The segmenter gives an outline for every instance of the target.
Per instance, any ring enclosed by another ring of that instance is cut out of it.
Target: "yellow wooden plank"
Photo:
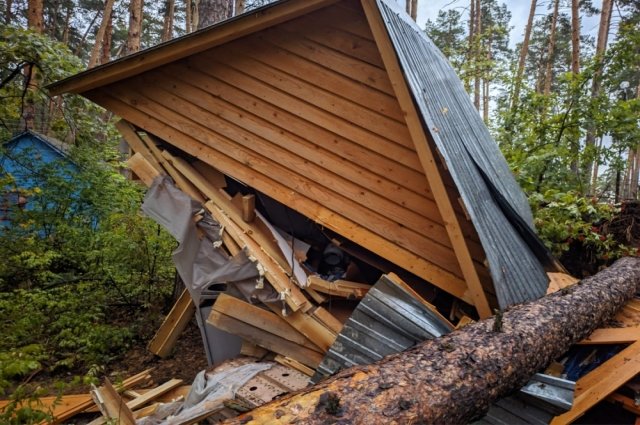
[[[129,56],[124,60],[111,62],[105,65],[97,67],[78,75],[55,83],[46,87],[53,96],[69,92],[80,93],[141,73],[173,61],[183,58],[263,29],[308,13],[336,2],[338,0],[306,0],[298,2],[284,2],[259,13],[246,14],[243,18],[234,20],[222,25],[213,26],[204,31],[198,31],[170,42]]]
[[[312,369],[293,359],[278,354],[273,360],[281,364],[292,368],[310,377],[312,377],[316,372]]]
[[[309,367],[316,368],[323,358],[322,354],[299,345],[280,337],[218,312],[213,309],[206,322],[216,327],[239,336],[271,351],[293,358]]]
[[[119,120],[115,125],[118,130],[127,143],[134,152],[138,153],[146,159],[153,169],[157,170],[158,173],[163,173],[163,168],[137,134],[135,127],[125,120]]]
[[[600,328],[596,330],[586,338],[578,343],[582,345],[599,344],[629,344],[640,340],[640,326],[632,326],[634,327],[614,328]]]
[[[349,299],[359,299],[363,298],[371,287],[371,285],[341,280],[337,280],[332,282],[324,280],[319,276],[309,276],[307,280],[307,285],[311,288],[323,293],[334,296],[337,296]]]
[[[603,400],[630,379],[640,372],[640,342],[636,342],[631,345],[577,381],[572,409],[567,412],[554,418],[551,422],[552,425],[567,424],[571,423],[580,417],[588,410],[596,404]]]
[[[307,338],[279,316],[270,311],[248,303],[236,298],[223,293],[219,295],[212,309],[228,316],[270,333],[277,335],[282,338],[318,352],[322,351]]]
[[[376,42],[379,48],[395,93],[404,112],[415,147],[429,182],[442,216],[445,221],[445,225],[473,302],[481,318],[486,318],[492,316],[492,311],[485,293],[455,212],[453,206],[452,200],[446,188],[433,152],[433,145],[428,139],[421,120],[406,82],[392,44],[377,6],[374,0],[362,0],[362,5]]]
[[[97,389],[91,392],[96,403],[101,409],[103,416],[107,419],[115,419],[121,425],[135,425],[136,422],[132,412],[118,393],[111,383],[108,378],[105,378],[104,383],[100,390]]]
[[[457,297],[471,303],[471,299],[466,293],[466,286],[463,280],[396,244],[364,228],[358,224],[301,194],[294,193],[281,182],[275,180],[269,175],[259,175],[248,169],[242,159],[229,156],[225,153],[206,148],[192,135],[174,129],[161,120],[131,106],[103,91],[95,91],[86,96],[139,126],[161,135],[163,139],[206,162],[212,164],[226,174],[238,179],[262,192],[268,193],[277,200],[289,206],[320,224],[365,247],[375,253],[381,255],[412,273],[430,282]]]
[[[160,175],[157,169],[155,168],[138,152],[133,155],[126,161],[127,165],[140,179],[147,187],[151,186],[155,178]]]
[[[579,281],[579,279],[565,273],[552,272],[548,272],[547,274],[549,278],[549,284],[547,294],[555,292],[561,289],[569,286]]]
[[[150,342],[149,341],[148,350],[162,358],[164,358],[170,355],[180,335],[194,315],[196,308],[187,289],[184,289],[175,304]]]

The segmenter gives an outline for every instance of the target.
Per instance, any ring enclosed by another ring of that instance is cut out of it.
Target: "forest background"
[[[69,158],[79,170],[70,176],[55,164],[43,164],[27,155],[14,159],[28,165],[33,187],[19,188],[14,177],[0,167],[4,219],[10,216],[11,225],[0,225],[0,395],[16,399],[34,399],[50,389],[33,384],[43,377],[58,382],[60,391],[96,380],[129,346],[145,343],[176,296],[175,273],[169,256],[176,243],[156,225],[138,213],[143,190],[127,179],[113,116],[80,97],[51,98],[43,88],[48,83],[185,34],[265,4],[269,0],[128,0],[0,0],[0,141],[5,141],[27,128],[67,143]],[[637,241],[608,231],[613,219],[636,204],[640,171],[640,0],[529,0],[529,15],[517,41],[512,39],[512,3],[495,0],[453,0],[440,10],[431,10],[424,29],[451,62],[530,200],[540,236],[573,274],[591,273],[621,255],[636,255]],[[35,407],[0,412],[0,422],[38,422],[48,415]],[[414,20],[432,3],[402,0]],[[20,194],[30,206],[8,204],[6,194]],[[597,22],[597,30],[584,27],[584,21]]]

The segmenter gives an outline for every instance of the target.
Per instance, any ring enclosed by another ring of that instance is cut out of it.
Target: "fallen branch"
[[[268,404],[235,419],[229,423],[296,423],[314,424],[337,423],[363,424],[388,423],[392,420],[397,423],[465,423],[484,414],[492,402],[525,384],[529,378],[609,319],[634,295],[640,283],[640,258],[625,258],[596,275],[534,302],[515,307],[492,318],[472,324],[439,339],[427,341],[411,350],[388,357],[375,364],[348,369],[317,385]]]

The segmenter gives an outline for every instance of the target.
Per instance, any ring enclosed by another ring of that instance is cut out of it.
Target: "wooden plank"
[[[138,135],[135,127],[128,122],[121,119],[115,125],[117,129],[130,147],[134,152],[138,153],[146,159],[153,169],[157,170],[158,173],[164,173],[162,166],[160,164]]]
[[[640,312],[626,305],[614,316],[613,321],[625,327],[636,326],[640,325]]]
[[[61,412],[55,414],[51,424],[54,425],[61,424],[74,416],[90,408],[95,405],[94,401],[90,396],[89,399]],[[135,387],[151,380],[150,372],[154,369],[147,369],[139,373],[126,379],[120,384],[116,386],[117,391],[121,392]]]
[[[596,404],[604,399],[640,372],[640,341],[632,344],[622,351],[577,381],[572,409],[567,412],[554,418],[551,422],[552,425],[565,424],[571,423],[580,417],[588,410]]]
[[[310,377],[312,377],[315,373],[314,369],[312,369],[297,361],[288,357],[283,356],[279,354],[275,356],[274,361],[275,361],[281,364],[292,368]]]
[[[157,387],[145,392],[132,400],[131,400],[126,403],[126,407],[131,411],[134,418],[143,417],[140,415],[148,415],[149,413],[145,411],[143,412],[133,412],[133,411],[141,408],[165,394],[182,385],[183,381],[179,379],[172,379]],[[101,425],[107,422],[104,417],[91,421],[90,425]]]
[[[210,200],[204,204],[216,221],[221,224],[238,245],[247,248],[251,254],[264,268],[266,277],[278,292],[285,294],[287,303],[294,311],[300,308],[306,308],[308,303],[301,291],[282,268],[280,264],[275,260],[273,255],[263,249],[266,244],[259,244],[253,239],[260,233],[249,228],[247,223],[243,223],[241,216],[230,203],[220,193],[217,189],[207,184],[206,180],[192,167],[184,160],[172,156],[165,151],[164,156],[170,159],[172,165],[182,177],[200,190]],[[235,216],[237,221],[232,220],[229,216]],[[251,234],[247,231],[251,230]]]
[[[280,337],[218,312],[213,309],[206,322],[220,329],[234,334],[276,353],[293,358],[309,367],[316,368],[322,360],[323,355],[313,350],[306,348]]]
[[[337,334],[315,317],[302,311],[288,312],[285,315],[282,310],[273,303],[270,303],[266,305],[275,313],[319,347],[324,354],[335,341]]]
[[[278,336],[299,345],[321,353],[323,351],[315,345],[306,337],[277,315],[270,311],[248,303],[224,293],[219,295],[213,306],[213,310]]]
[[[324,46],[338,51],[351,57],[382,69],[385,68],[377,48],[369,31],[368,37],[363,37],[347,31],[343,28],[359,24],[364,27],[360,31],[368,31],[368,25],[362,20],[355,22],[349,21],[347,17],[338,17],[331,20],[323,19],[321,11],[298,18],[280,25],[284,29],[291,32],[297,33],[299,37],[304,37]]]
[[[637,415],[640,415],[640,406],[636,405],[636,402],[631,398],[619,393],[615,392],[606,398],[606,400],[612,403],[621,405],[624,409],[629,411]]]
[[[209,57],[211,60],[214,56],[218,59],[212,65],[216,68],[223,63],[256,79],[272,86],[289,95],[290,100],[294,98],[314,107],[319,111],[323,111],[333,115],[334,127],[338,120],[347,122],[353,125],[359,126],[386,140],[411,149],[411,140],[405,123],[397,121],[363,107],[347,98],[339,96],[331,91],[330,81],[323,81],[320,87],[295,78],[288,74],[254,59],[235,48],[226,46]]]
[[[104,383],[100,390],[96,388],[91,392],[95,402],[100,408],[104,417],[107,419],[115,419],[120,425],[135,425],[136,422],[132,412],[118,393],[111,383],[108,378],[105,378]]]
[[[634,327],[614,328],[599,328],[586,338],[578,343],[580,345],[603,344],[629,344],[640,340],[640,326],[632,326]]]
[[[247,340],[243,340],[241,345],[240,354],[246,356],[254,357],[258,359],[261,359],[270,353],[270,351],[258,346]]]
[[[467,241],[462,233],[460,224],[454,210],[452,200],[445,185],[432,150],[434,145],[427,137],[421,120],[406,82],[401,68],[377,6],[374,0],[362,0],[362,5],[376,42],[379,48],[394,90],[402,109],[406,113],[405,117],[419,157],[438,205],[457,258],[474,305],[478,312],[480,318],[488,318],[493,314],[468,247]]]
[[[329,209],[323,205],[301,194],[295,193],[268,175],[259,175],[248,168],[244,159],[229,156],[225,153],[206,148],[190,134],[186,134],[171,127],[159,119],[131,106],[103,91],[86,94],[89,98],[142,127],[161,135],[165,140],[207,163],[214,164],[223,172],[265,193],[269,193],[272,197],[326,227],[380,255],[418,276],[430,282],[453,295],[467,302],[472,303],[463,280],[408,250],[364,228],[359,224]]]
[[[322,307],[317,307],[309,312],[310,314],[321,322],[325,326],[329,329],[336,334],[339,334],[343,327],[343,323],[333,316],[329,311]]]
[[[156,333],[148,345],[148,350],[162,358],[165,358],[171,354],[180,335],[194,316],[196,309],[188,290],[185,288]]]
[[[201,108],[196,111],[190,103],[183,103],[180,107],[180,114],[162,105],[180,102],[174,98],[150,100],[131,90],[122,91],[113,89],[122,97],[168,122],[178,123],[173,125],[189,127],[189,132],[208,146],[234,157],[249,163],[255,171],[272,175],[299,193],[306,193],[315,199],[325,201],[335,210],[374,231],[381,232],[388,238],[393,239],[413,252],[419,253],[433,263],[457,275],[462,276],[454,251],[447,247],[447,232],[436,223],[422,219],[395,204],[386,202],[379,196],[363,188],[357,188],[343,180],[337,180],[327,173],[323,168],[307,164],[303,158],[292,156],[259,139],[249,140],[245,131],[239,128],[232,128],[220,121],[215,122],[215,117]],[[323,179],[319,177],[312,181],[306,175],[313,172],[340,186],[332,189],[318,184]],[[231,130],[237,134],[234,139],[213,132]],[[305,171],[305,176],[296,172],[300,168]],[[437,237],[432,234],[441,231],[442,235]]]
[[[255,195],[249,194],[251,195],[246,195],[242,197],[242,218],[246,223],[250,223],[254,221],[256,216],[255,205]]]
[[[370,285],[343,280],[337,280],[332,282],[324,280],[319,276],[308,276],[307,283],[309,287],[323,293],[334,296],[337,296],[349,299],[359,299],[363,298],[371,287]]]
[[[114,61],[102,66],[97,67],[72,77],[47,86],[48,91],[54,96],[69,92],[74,93],[81,93],[143,72],[230,41],[260,30],[311,12],[336,2],[338,0],[306,0],[302,2],[287,2],[275,5],[258,13],[248,13],[241,18],[210,27],[205,31],[199,31],[152,48],[129,56],[125,60]]]
[[[295,33],[288,32],[279,27],[274,27],[256,34],[256,37],[277,45],[289,51],[350,78],[370,87],[390,95],[394,94],[393,88],[385,71],[377,67],[350,57],[341,52],[328,48],[313,41],[301,38]]]
[[[549,277],[549,284],[547,294],[552,293],[578,282],[578,279],[565,273],[551,272],[547,272],[547,276]]]
[[[280,163],[292,170],[299,170],[316,183],[350,197],[361,204],[400,221],[417,232],[429,228],[434,240],[442,241],[443,246],[448,246],[448,237],[443,226],[443,222],[434,200],[401,187],[374,173],[375,166],[369,163],[367,157],[361,157],[352,161],[340,157],[335,150],[328,150],[257,117],[250,115],[258,109],[254,105],[251,111],[240,110],[233,105],[223,102],[200,89],[181,82],[153,79],[145,79],[145,86],[155,86],[150,97],[160,103],[182,103],[181,109],[191,107],[186,102],[199,107],[189,115],[199,116],[199,121],[207,120],[208,131],[214,131],[260,154],[269,157],[276,154]],[[329,185],[327,181],[333,181],[334,185]],[[164,96],[165,88],[169,90]]]
[[[155,178],[160,175],[158,169],[154,168],[147,159],[138,152],[137,152],[126,161],[127,166],[134,172],[147,187],[151,186]]]

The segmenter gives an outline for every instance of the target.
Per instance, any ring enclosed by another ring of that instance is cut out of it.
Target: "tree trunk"
[[[66,45],[68,46],[69,42],[70,26],[70,19],[73,12],[73,8],[74,6],[72,2],[70,2],[67,6],[65,17],[65,22],[62,37],[62,42]]]
[[[22,110],[22,119],[25,129],[35,130],[35,119],[36,115],[35,94],[39,88],[38,79],[39,77],[36,71],[36,64],[28,64],[24,69],[25,81],[25,85],[24,89],[26,93]],[[27,20],[28,28],[38,33],[42,34],[44,30],[43,7],[43,0],[29,0],[28,5]]]
[[[543,94],[545,97],[549,96],[553,79],[553,66],[554,62],[556,38],[558,14],[559,12],[559,0],[555,0],[551,24],[550,33],[549,44],[546,67]],[[545,98],[545,105],[547,102]]]
[[[100,60],[100,64],[108,63],[111,59],[111,53],[113,37],[113,13],[111,13],[107,26],[103,40],[102,47],[102,51]]]
[[[237,15],[244,13],[245,9],[245,0],[235,0],[235,7],[234,14]]]
[[[472,64],[473,58],[474,35],[475,23],[475,0],[470,0],[469,27],[468,46],[467,55],[467,65]],[[466,74],[464,80],[465,89],[469,94],[471,91],[471,78],[472,74],[469,72],[469,68],[467,66],[467,71],[464,73]]]
[[[581,30],[580,28],[579,5],[579,0],[571,0],[571,13],[572,41],[572,62],[571,67],[573,75],[577,75],[580,71],[580,34]]]
[[[527,57],[528,53],[534,17],[537,4],[537,0],[532,0],[527,23],[525,30],[524,38],[519,57],[518,67],[514,84],[514,89],[511,102],[511,108],[514,110],[519,102],[520,91]]]
[[[131,54],[139,51],[141,42],[142,20],[143,4],[143,0],[131,0],[129,11],[129,24],[127,41],[126,54]]]
[[[411,0],[411,13],[410,15],[414,22],[418,21],[417,20],[418,1],[419,0]]]
[[[256,424],[279,423],[323,424],[330,423],[361,424],[414,423],[459,424],[466,423],[484,414],[492,403],[525,384],[532,375],[548,366],[551,362],[612,317],[635,293],[640,283],[640,258],[624,258],[611,267],[577,284],[536,301],[515,307],[496,318],[490,318],[467,326],[446,336],[425,342],[408,351],[387,357],[375,364],[350,368],[319,384],[273,402],[233,419],[228,423],[241,424],[249,420]]]
[[[111,20],[111,16],[114,3],[115,0],[106,0],[102,15],[102,19],[100,25],[96,34],[94,46],[93,46],[88,64],[88,68],[92,68],[98,64],[98,60],[102,52],[103,44],[105,37],[106,31],[108,27]]]
[[[175,0],[165,0],[165,7],[163,23],[163,28],[161,37],[161,41],[164,42],[173,39],[173,30],[174,12]]]
[[[13,21],[13,15],[12,10],[13,2],[12,0],[8,0],[6,1],[5,18],[5,24],[8,25]]]
[[[481,4],[480,0],[476,0],[475,13],[475,28],[474,32],[475,36],[474,63],[475,76],[474,85],[474,105],[479,112],[480,110],[480,87],[481,79],[480,70],[478,64],[481,53],[482,20]]]
[[[234,0],[200,0],[198,6],[198,30],[229,18],[232,16]]]
[[[192,13],[192,9],[193,5],[191,0],[185,0],[185,30],[187,34],[192,32],[192,20],[193,22]]]
[[[38,33],[43,33],[44,27],[43,2],[43,0],[28,0],[28,28]]]
[[[405,3],[405,9],[407,14],[410,15],[411,15],[411,0],[406,0]]]
[[[603,0],[596,50],[596,61],[594,74],[592,80],[591,97],[595,99],[599,96],[600,92],[603,63],[603,57],[606,51],[607,42],[609,33],[611,16],[612,12],[613,0]],[[587,131],[585,144],[587,149],[595,145],[596,135],[596,130],[593,125],[590,125]],[[595,193],[590,188],[591,194]],[[589,164],[588,170],[591,168],[591,164]]]

